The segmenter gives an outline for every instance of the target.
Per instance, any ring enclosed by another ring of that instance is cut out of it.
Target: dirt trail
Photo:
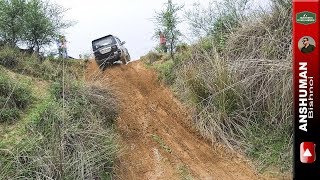
[[[148,179],[168,179],[168,180],[193,178],[194,179],[221,179],[226,180],[230,179],[245,180],[249,180],[260,179],[257,175],[247,163],[234,155],[227,153],[223,147],[216,145],[212,145],[199,136],[191,127],[188,123],[191,119],[190,114],[174,96],[170,90],[159,83],[157,76],[152,70],[145,68],[141,62],[134,62],[127,65],[118,65],[107,69],[103,72],[99,72],[97,65],[91,61],[88,67],[87,80],[103,80],[112,85],[118,94],[121,102],[121,109],[120,116],[117,122],[121,143],[124,149],[116,164],[117,165],[116,172],[118,179],[128,180],[135,179],[139,180]]]

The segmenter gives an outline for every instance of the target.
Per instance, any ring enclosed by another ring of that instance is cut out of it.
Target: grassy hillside
[[[83,81],[85,62],[66,60],[63,67],[63,61],[58,59],[47,59],[42,62],[34,56],[28,56],[10,48],[0,47],[0,54],[0,153],[0,179],[17,179],[21,178],[32,179],[111,179],[113,174],[113,162],[118,150],[117,139],[113,123],[118,113],[117,102],[112,92],[99,84],[88,84]]]
[[[292,117],[292,86],[291,59],[292,55],[291,40],[291,1],[273,1],[272,10],[267,13],[260,12],[258,16],[254,16],[246,21],[242,21],[229,33],[223,33],[220,38],[218,34],[209,35],[201,39],[196,43],[188,46],[184,45],[178,47],[174,61],[162,53],[151,52],[141,59],[159,71],[159,77],[169,84],[181,99],[194,109],[194,124],[204,136],[214,141],[222,142],[227,146],[250,157],[257,165],[258,170],[265,171],[276,169],[285,172],[290,171],[292,162],[292,140],[293,136]],[[216,38],[225,39],[223,43],[217,44]]]

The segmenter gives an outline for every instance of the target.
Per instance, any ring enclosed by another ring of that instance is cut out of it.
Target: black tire
[[[108,67],[109,65],[107,63],[105,66],[104,64],[101,68],[102,71],[105,71]]]
[[[96,65],[97,64],[100,69],[102,65],[102,62],[100,62],[96,61]]]
[[[127,62],[131,61],[131,58],[129,52],[127,55]]]
[[[121,59],[122,64],[127,64],[128,60],[127,61],[127,56],[123,56]]]

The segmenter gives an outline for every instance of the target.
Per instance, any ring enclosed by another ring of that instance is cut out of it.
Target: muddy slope
[[[145,179],[186,179],[190,178],[195,179],[221,179],[226,180],[230,179],[249,180],[260,179],[251,167],[244,161],[227,152],[223,147],[209,143],[198,135],[188,123],[191,119],[190,114],[174,96],[170,90],[159,82],[155,73],[151,70],[144,67],[142,63],[138,61],[125,65],[117,65],[107,69],[103,72],[99,71],[97,65],[91,60],[87,70],[87,80],[92,81],[102,81],[111,85],[116,91],[121,102],[121,110],[119,119],[117,120],[118,130],[123,148],[123,152],[116,163],[116,169],[117,179],[121,179],[125,180],[134,179],[140,180]]]

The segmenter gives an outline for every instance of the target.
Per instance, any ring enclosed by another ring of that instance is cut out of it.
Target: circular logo
[[[307,54],[311,53],[315,50],[316,46],[315,40],[310,36],[305,36],[301,38],[298,43],[298,47],[302,53]]]

